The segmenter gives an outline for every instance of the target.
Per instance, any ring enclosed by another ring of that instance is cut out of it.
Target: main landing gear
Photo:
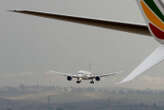
[[[90,84],[94,84],[94,81],[92,80],[91,79]]]
[[[79,84],[82,82],[78,80],[77,79],[76,83]]]

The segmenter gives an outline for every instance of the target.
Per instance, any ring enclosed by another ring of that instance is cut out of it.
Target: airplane
[[[83,81],[81,80],[90,80],[90,84],[94,84],[94,79],[96,81],[100,81],[101,79],[101,78],[109,76],[112,76],[117,74],[121,72],[110,73],[104,74],[97,74],[97,75],[92,73],[92,72],[81,70],[76,73],[78,74],[71,74],[67,73],[57,72],[52,70],[47,73],[55,73],[66,77],[68,81],[72,81],[74,79],[72,78],[77,79],[76,83],[79,84]]]
[[[146,36],[152,37],[161,45],[156,49],[140,64],[124,79],[121,81],[119,82],[122,83],[129,82],[139,75],[143,73],[150,68],[164,60],[164,2],[163,4],[162,0],[136,0],[139,7],[145,20],[145,24],[130,23],[117,21],[111,20],[107,20],[109,21],[95,19],[89,18],[79,17],[66,15],[49,13],[33,11],[25,10],[8,10],[12,12],[25,14],[42,17],[47,18],[60,20],[69,22],[82,24],[99,27],[109,29],[115,30],[132,33],[142,35],[146,37],[148,37]]]

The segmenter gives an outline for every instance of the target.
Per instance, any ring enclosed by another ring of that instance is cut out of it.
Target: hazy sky
[[[54,75],[46,75],[45,72],[54,69],[57,71],[66,72],[75,72],[80,69],[88,70],[88,64],[92,64],[92,72],[113,72],[122,70],[125,72],[115,77],[108,78],[94,86],[117,87],[115,83],[120,81],[126,76],[146,57],[159,45],[154,39],[138,35],[122,32],[88,26],[65,22],[61,21],[42,18],[19,14],[7,12],[7,10],[14,9],[25,9],[37,11],[42,11],[70,15],[86,17],[107,20],[117,20],[127,22],[129,22],[145,24],[135,0],[4,0],[0,2],[0,34],[1,32],[0,41],[0,86],[11,85],[17,85],[21,83],[30,84],[58,85],[71,86],[76,84],[74,83],[68,84],[65,78]],[[164,89],[160,86],[164,84],[164,75],[163,62],[153,68],[134,80],[130,83],[120,86],[125,87],[148,88]],[[81,85],[83,86],[89,82],[87,82]]]

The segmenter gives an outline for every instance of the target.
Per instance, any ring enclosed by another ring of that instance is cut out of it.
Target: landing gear
[[[80,84],[82,82],[78,80],[78,81],[75,82],[78,84]]]
[[[93,79],[91,82],[90,80],[90,84],[94,84],[94,83]]]

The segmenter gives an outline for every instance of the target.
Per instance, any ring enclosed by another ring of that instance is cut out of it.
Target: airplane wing
[[[126,32],[133,33],[142,35],[151,36],[151,35],[148,28],[144,23],[144,25],[133,23],[127,23],[118,21],[108,20],[109,21],[94,19],[81,17],[71,16],[66,15],[56,14],[41,12],[32,11],[24,10],[8,10],[11,12],[20,13],[30,15],[42,17],[51,19],[55,19],[69,22],[75,23],[88,25],[93,26],[109,29],[110,29]]]
[[[52,70],[47,73],[53,73],[64,76],[70,76],[74,78],[77,78],[77,75],[75,75],[67,73],[58,72],[53,70]]]
[[[109,73],[97,75],[94,76],[103,77],[112,76],[120,73],[121,72],[116,72],[114,73]]]

